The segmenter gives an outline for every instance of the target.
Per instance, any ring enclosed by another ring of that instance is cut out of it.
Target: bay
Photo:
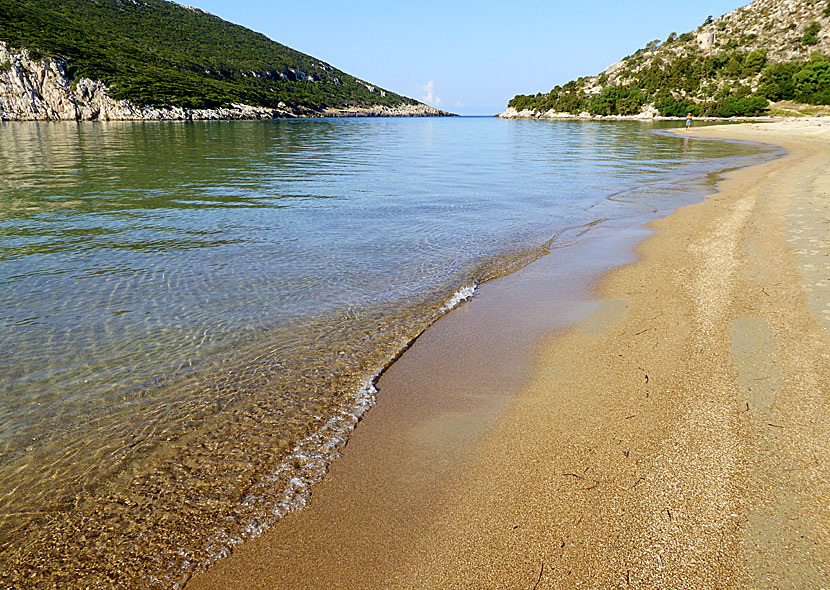
[[[688,141],[660,132],[661,123],[574,121],[505,121],[490,118],[344,119],[170,123],[3,123],[0,131],[0,573],[31,579],[32,587],[136,584],[170,588],[291,510],[302,507],[362,414],[375,402],[374,378],[424,329],[486,281],[518,269],[554,247],[566,247],[592,228],[613,226],[618,219],[650,220],[710,193],[719,171],[777,155],[773,148],[734,142]]]

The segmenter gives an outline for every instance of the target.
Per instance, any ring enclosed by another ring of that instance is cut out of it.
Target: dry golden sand
[[[786,146],[787,158],[730,173],[717,194],[650,225],[656,233],[639,247],[640,261],[611,272],[598,290],[600,309],[574,327],[547,339],[534,354],[533,374],[520,394],[501,401],[471,399],[418,426],[422,442],[420,458],[410,444],[398,444],[390,416],[418,416],[418,407],[385,414],[383,402],[373,410],[306,510],[292,516],[192,581],[188,588],[830,588],[830,199],[830,121],[817,120],[695,129],[689,135],[759,140]],[[469,451],[460,457],[441,454],[428,440],[450,436]],[[407,362],[418,363],[419,348],[403,356],[401,394],[387,405],[406,404]],[[400,477],[413,462],[454,477],[437,477],[423,469]]]

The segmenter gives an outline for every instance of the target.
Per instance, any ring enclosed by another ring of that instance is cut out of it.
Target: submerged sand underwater
[[[422,460],[414,463],[395,432],[374,446],[402,454],[401,481],[419,464],[423,486],[407,485],[413,511],[450,497],[449,488],[531,370],[533,339],[591,311],[586,293],[594,276],[631,259],[631,245],[643,237],[642,223],[702,198],[711,189],[714,171],[771,158],[780,150],[700,141],[682,143],[660,131],[666,123],[503,121],[486,117],[428,120],[401,119],[213,122],[7,123],[0,125],[0,243],[0,391],[3,413],[0,431],[0,578],[8,587],[174,587],[309,500],[330,461],[338,456],[358,419],[374,400],[373,378],[429,324],[455,326],[457,340],[438,346],[440,331],[428,330],[417,349],[431,351],[416,383],[402,358],[385,377],[388,384],[396,373],[410,387],[399,410]],[[480,284],[481,304],[500,324],[463,325],[467,307],[445,317],[447,307],[475,289]],[[514,280],[528,282],[525,301],[502,304],[485,293],[512,290],[512,282],[490,281],[538,259]],[[391,476],[386,469],[373,489],[387,490]],[[386,386],[380,397],[393,400],[395,388]],[[349,529],[334,547],[355,538]],[[452,382],[458,397],[444,395]],[[303,537],[289,551],[308,545]]]

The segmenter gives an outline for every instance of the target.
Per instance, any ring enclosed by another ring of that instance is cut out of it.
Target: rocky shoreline
[[[684,117],[661,116],[656,109],[648,108],[635,115],[593,115],[587,112],[576,114],[566,112],[548,111],[540,111],[529,109],[518,111],[514,107],[509,107],[505,112],[494,115],[501,119],[526,119],[567,120],[619,120],[642,121],[684,121]],[[756,117],[702,117],[695,117],[695,120],[712,121],[757,122],[772,121],[777,119],[762,116]]]
[[[16,50],[9,48],[5,42],[0,41],[0,121],[101,121],[124,120],[223,120],[334,117],[429,117],[454,115],[423,104],[408,104],[395,106],[375,105],[367,107],[352,106],[317,109],[291,106],[281,103],[275,108],[236,104],[226,107],[203,109],[180,107],[161,107],[139,106],[127,100],[117,100],[110,97],[106,86],[102,82],[84,78],[73,80],[67,73],[67,62],[51,58],[34,59],[26,49]]]

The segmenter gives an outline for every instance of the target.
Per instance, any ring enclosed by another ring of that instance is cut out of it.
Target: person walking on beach
[[[692,115],[693,114],[689,113],[688,114],[685,121],[685,130],[689,130],[691,126],[692,120]]]

